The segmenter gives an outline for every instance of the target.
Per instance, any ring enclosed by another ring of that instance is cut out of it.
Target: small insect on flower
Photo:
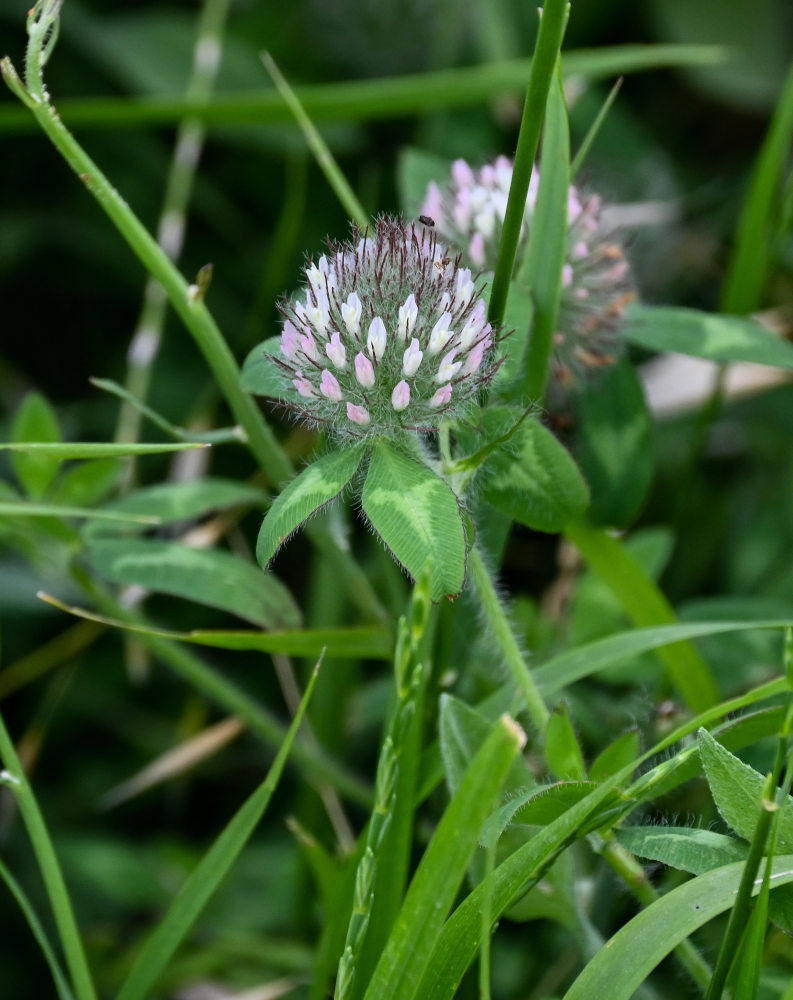
[[[288,402],[308,424],[321,425],[339,437],[393,435],[409,430],[431,432],[478,394],[495,372],[494,350],[495,333],[486,319],[486,307],[472,274],[439,243],[435,233],[386,215],[375,222],[371,231],[353,229],[351,242],[330,245],[328,253],[307,264],[303,292],[279,305],[284,318],[279,351],[268,356],[292,391]]]
[[[434,229],[435,223],[434,219],[429,216],[425,215],[419,215],[418,220],[421,224]]]

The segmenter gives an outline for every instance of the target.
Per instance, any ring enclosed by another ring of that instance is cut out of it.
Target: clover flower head
[[[563,390],[583,381],[591,371],[612,364],[620,350],[619,329],[625,308],[633,297],[628,265],[622,249],[604,220],[601,199],[596,195],[585,196],[572,184],[568,193],[567,218],[567,248],[562,277],[562,293],[551,367],[552,387]],[[433,220],[438,237],[474,267],[489,271],[495,270],[513,170],[512,160],[502,156],[476,170],[462,159],[452,163],[450,180],[446,188],[430,183],[420,212]],[[517,271],[527,247],[539,186],[539,171],[533,169],[522,221],[516,264]]]
[[[460,266],[459,258],[446,251],[433,232],[386,215],[363,233],[354,227],[350,242],[330,245],[328,253],[307,264],[303,292],[279,305],[284,319],[279,352],[270,356],[291,391],[291,404],[308,423],[323,426],[340,437],[396,434],[403,430],[432,431],[476,396],[493,374],[495,333],[486,319],[486,305],[470,269]]]

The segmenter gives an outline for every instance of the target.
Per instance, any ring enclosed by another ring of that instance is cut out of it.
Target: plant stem
[[[187,210],[205,138],[206,125],[189,113],[179,124],[159,220],[157,241],[164,253],[174,262],[179,258],[184,240]],[[128,370],[125,389],[140,401],[145,403],[155,360],[160,348],[168,301],[163,285],[150,275],[145,286],[142,308],[128,351]],[[230,0],[204,0],[193,53],[193,64],[185,95],[186,105],[206,103],[211,97],[220,62],[223,34]],[[126,402],[121,408],[116,435],[116,441],[136,441],[139,435],[141,420],[140,410]]]
[[[78,1000],[96,1000],[96,994],[65,881],[42,815],[3,719],[0,714],[0,756],[6,769],[5,782],[13,791],[29,836],[43,878],[70,974],[74,991]]]
[[[468,566],[472,582],[477,591],[487,621],[522,697],[524,704],[541,736],[544,735],[549,717],[549,713],[537,686],[526,663],[482,555],[478,547],[474,545],[469,554],[469,562]]]
[[[541,12],[541,20],[534,53],[518,139],[511,183],[499,251],[488,309],[488,320],[498,328],[502,324],[519,241],[530,181],[538,146],[549,91],[567,21],[568,7],[567,0],[546,0]]]

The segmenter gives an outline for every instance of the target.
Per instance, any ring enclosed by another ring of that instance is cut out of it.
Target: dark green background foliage
[[[181,269],[189,280],[209,261],[215,266],[208,302],[239,363],[256,344],[277,332],[276,299],[293,289],[304,254],[317,254],[326,236],[345,238],[348,221],[288,115],[276,101],[256,117],[236,98],[274,93],[257,53],[266,47],[293,85],[370,79],[523,58],[532,51],[535,5],[514,0],[301,0],[280,4],[240,0],[232,4],[217,94],[230,99],[227,117],[211,123],[194,193]],[[104,795],[166,750],[225,716],[213,703],[153,660],[135,639],[107,631],[40,677],[22,664],[19,683],[0,682],[3,715],[22,746],[66,873],[100,990],[110,995],[131,960],[131,948],[269,765],[271,750],[248,731],[195,768],[107,810]],[[723,301],[725,271],[748,180],[793,53],[793,8],[783,0],[575,0],[564,49],[672,42],[734,45],[719,67],[629,74],[579,177],[612,204],[645,203],[658,219],[629,231],[627,249],[642,302],[715,311]],[[793,618],[793,451],[790,446],[793,386],[778,387],[707,412],[658,419],[629,439],[600,406],[597,383],[557,428],[595,490],[592,519],[633,529],[628,547],[686,620]],[[145,276],[138,262],[17,101],[0,94],[0,441],[11,439],[14,416],[27,393],[37,390],[54,404],[64,440],[112,441],[119,401],[89,384],[90,376],[124,381],[126,350],[137,319]],[[50,92],[77,136],[150,230],[156,226],[177,118],[157,125],[126,122],[122,113],[150,97],[177,97],[184,89],[193,44],[197,3],[65,1],[59,44],[47,72]],[[217,979],[242,989],[272,977],[309,975],[321,915],[307,857],[283,822],[291,814],[331,851],[335,840],[315,789],[294,770],[287,770],[264,823],[152,996],[171,997],[191,981]],[[424,107],[421,95],[406,114],[330,112],[313,116],[368,213],[398,210],[397,163],[405,146],[475,163],[514,150],[522,100],[520,89],[453,107]],[[540,658],[628,627],[626,612],[592,571],[559,576],[559,540],[517,524],[508,536],[502,575],[522,642]],[[0,621],[5,669],[73,626],[63,613],[35,600],[37,588],[85,605],[62,571],[74,537],[47,522],[33,525],[23,540],[10,522],[0,526]],[[361,782],[370,783],[391,682],[391,670],[377,659],[329,661],[310,711],[316,739]],[[653,653],[641,653],[564,692],[587,762],[634,725],[649,746],[663,730],[662,701],[674,696]],[[577,948],[551,904],[540,922],[507,924],[493,947],[494,998],[561,996],[580,966]],[[149,394],[152,407],[178,426],[226,426],[232,421],[193,342],[172,314]],[[359,623],[329,571],[302,535],[289,543],[274,565],[311,625]],[[489,639],[460,628],[477,614],[467,594],[441,608],[436,642],[458,675],[457,697],[477,702],[497,685]],[[780,644],[776,632],[713,635],[699,643],[725,698],[779,672]],[[9,1000],[52,996],[49,975],[8,891],[0,887],[0,985]],[[793,288],[790,160],[777,217],[788,221],[772,238],[767,283],[749,309],[769,309],[789,334]],[[204,658],[283,719],[288,714],[268,655],[205,649]],[[391,612],[402,614],[409,591],[406,580],[352,516],[351,546]],[[42,912],[47,905],[13,801],[1,797],[0,850]],[[239,627],[230,613],[159,594],[146,602],[149,618],[167,629]],[[631,915],[634,905],[602,867],[592,869],[593,921],[605,938]],[[704,826],[717,818],[702,782],[673,790],[638,821],[695,814]],[[571,140],[574,153],[614,81],[571,81]],[[22,63],[27,0],[0,0],[0,51]],[[233,443],[213,449],[211,474],[244,481],[256,471],[249,453]],[[263,403],[298,465],[311,454],[315,438]],[[250,558],[262,514],[256,504],[230,530],[231,549]],[[172,455],[141,458],[136,467],[141,486],[168,478]],[[635,386],[628,366],[608,378],[635,418]],[[689,985],[660,968],[657,996],[687,997]],[[609,479],[599,462],[634,448],[636,465]],[[112,112],[79,110],[78,98],[112,99]],[[758,771],[769,768],[767,746],[759,742],[748,755]],[[357,833],[368,815],[356,801],[348,809]],[[166,440],[157,426],[145,424],[142,440]],[[554,875],[556,905],[564,896],[565,872]],[[0,453],[2,478],[14,479],[8,453]],[[438,792],[425,808],[428,821],[440,812]],[[660,889],[675,884],[675,871],[659,877]],[[477,995],[473,976],[459,995]],[[631,362],[649,355],[633,346]],[[482,532],[498,536],[497,519]]]

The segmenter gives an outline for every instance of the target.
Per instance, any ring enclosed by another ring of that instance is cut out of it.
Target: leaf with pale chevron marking
[[[571,456],[549,431],[536,420],[525,420],[517,429],[505,448],[488,459],[483,473],[485,498],[498,510],[525,525],[538,531],[557,532],[587,507],[589,499],[587,486]],[[520,410],[491,411],[493,419],[503,420],[505,414],[520,417]]]
[[[437,602],[444,596],[454,597],[462,590],[465,574],[467,552],[461,511],[456,497],[448,485],[426,466],[406,455],[384,441],[379,441],[374,448],[362,496],[363,509],[372,527],[411,577],[416,578],[428,561],[432,560],[431,577],[432,599]]]
[[[342,492],[355,474],[365,454],[367,444],[362,442],[351,447],[332,452],[315,461],[289,483],[276,499],[264,520],[257,540],[257,558],[261,566],[266,569],[280,547],[310,516],[328,504]]]

